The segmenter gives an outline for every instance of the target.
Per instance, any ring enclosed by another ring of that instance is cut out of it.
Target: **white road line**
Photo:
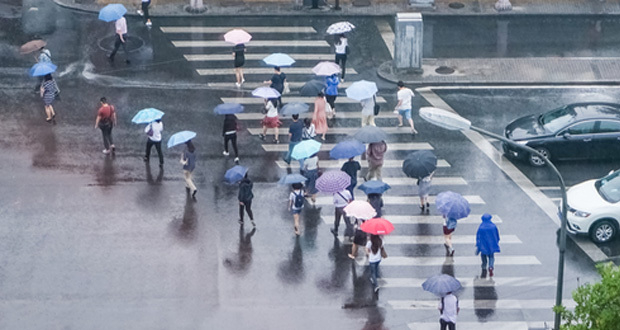
[[[551,299],[526,299],[522,300],[500,299],[495,300],[473,299],[459,299],[459,306],[461,310],[468,309],[492,309],[496,310],[501,309],[546,309],[551,310],[555,304],[555,300]],[[395,309],[404,310],[436,310],[438,305],[438,299],[436,300],[388,300],[388,304],[392,306]],[[575,301],[566,299],[561,303],[568,308],[575,308]],[[458,326],[459,330],[461,329],[461,324],[459,321]],[[438,327],[436,323],[435,327]]]
[[[328,129],[327,135],[336,134],[344,134],[351,135],[358,131],[361,127],[332,127]],[[380,127],[385,133],[392,134],[404,134],[411,135],[411,131],[409,129],[401,127],[395,127]],[[262,133],[262,128],[248,128],[249,133],[253,135],[258,135]],[[279,131],[279,135],[288,135],[288,130],[283,129]]]
[[[340,169],[347,160],[319,160],[320,167],[326,169],[326,168],[333,169]],[[383,168],[402,168],[402,160],[389,159],[384,161]],[[293,169],[299,169],[299,162],[293,162],[289,165],[281,160],[277,160],[276,163],[280,168],[285,169],[290,166]],[[447,161],[442,159],[438,159],[437,168],[447,168],[451,166]],[[361,167],[366,169],[368,166],[367,161],[360,161]]]
[[[406,143],[388,143],[388,151],[409,150],[433,150],[433,147],[429,143],[423,142],[410,142]],[[283,152],[288,151],[288,144],[284,143],[279,144],[262,144],[263,149],[268,152]],[[332,143],[322,143],[320,151],[329,151],[336,145]]]
[[[226,103],[238,103],[246,105],[251,104],[257,104],[262,105],[265,101],[261,98],[255,97],[221,97],[221,100]],[[314,104],[316,97],[310,97],[290,96],[286,95],[282,97],[286,103],[295,102],[307,103]],[[339,103],[344,104],[359,104],[359,101],[354,100],[346,97],[338,97],[336,100],[336,108]],[[377,103],[386,103],[385,99],[381,97],[377,97]],[[340,117],[342,114],[346,114],[348,112],[336,112],[336,118]],[[354,112],[355,116],[361,118],[361,107],[359,112]],[[241,120],[243,113],[241,114],[237,114],[237,117]]]
[[[383,196],[384,205],[400,205],[402,204],[411,205],[413,200],[417,200],[419,198],[416,196]],[[462,195],[470,204],[485,204],[484,200],[480,196],[476,195]],[[320,196],[316,198],[316,205],[333,205],[333,198],[330,194],[330,196]],[[429,196],[429,203],[434,205],[436,196]],[[366,197],[356,194],[356,200],[366,200]]]
[[[550,286],[552,287],[556,285],[556,278],[552,277],[493,277],[491,278],[483,279],[463,278],[459,278],[459,280],[464,287],[472,288],[473,287],[508,287],[506,286],[515,287],[532,287],[530,286],[539,287]],[[427,280],[424,278],[383,278],[384,284],[380,286],[383,288],[421,288],[422,283]]]
[[[417,179],[406,177],[383,177],[382,181],[392,186],[398,186],[402,185],[411,186],[417,186]],[[432,180],[432,185],[467,185],[467,182],[461,177],[440,177],[434,176]]]
[[[253,113],[250,112],[246,113],[240,113],[235,116],[240,120],[262,120],[265,115],[257,112]],[[340,111],[336,113],[336,118],[355,119],[361,120],[361,112],[344,112]],[[374,118],[395,118],[398,116],[391,112],[387,113],[382,113]],[[311,112],[300,114],[300,118],[309,118],[313,117]],[[238,103],[240,102],[235,102],[236,98],[221,98],[223,102],[233,102]],[[295,101],[290,101],[291,97],[285,96],[284,101],[289,102],[293,102]],[[287,116],[288,117],[280,117],[280,120],[287,120],[291,118]],[[299,97],[294,99],[298,100],[305,101],[305,98]],[[251,104],[262,104],[262,98],[260,103],[254,102]],[[340,103],[340,98],[336,100],[336,104]],[[314,103],[312,102],[303,102],[306,103]],[[268,133],[272,134],[272,130]]]
[[[415,90],[420,91],[445,90],[464,90],[497,89],[580,89],[578,90],[587,89],[619,89],[620,87],[615,85],[604,86],[582,85],[546,85],[507,85],[503,86],[493,85],[479,85],[465,86],[461,85],[441,86],[431,86],[421,87]],[[583,60],[587,60],[587,58],[581,58],[581,57],[577,59]],[[617,58],[606,58],[609,59],[617,60]],[[605,58],[594,58],[597,59],[607,59]]]
[[[381,261],[381,267],[390,266],[442,266],[447,262],[453,265],[457,266],[474,265],[479,266],[481,261],[479,256],[466,256],[444,257],[413,257],[391,256]],[[534,256],[527,255],[523,256],[517,256],[512,255],[508,256],[496,256],[495,265],[539,265],[542,263]],[[359,257],[356,261],[359,266],[368,265],[367,258],[359,259]]]
[[[234,82],[226,82],[222,83],[207,83],[208,87],[219,88],[236,88]],[[266,86],[266,84],[261,82],[246,82],[241,86],[246,89],[254,89],[259,87]],[[300,89],[306,82],[298,82],[292,81],[288,83],[291,90]],[[339,87],[343,88],[347,88],[353,83],[351,82],[340,83]],[[232,68],[231,71],[232,73]]]
[[[413,245],[417,244],[434,245],[443,245],[445,242],[443,235],[395,235],[391,234],[386,236],[385,235],[383,242],[387,245],[397,245],[408,244]],[[474,246],[476,242],[476,235],[455,235],[452,239],[452,244],[466,244]],[[501,244],[520,244],[522,243],[516,235],[507,235],[505,234],[501,236]],[[344,237],[342,235],[339,240],[344,241]]]
[[[313,27],[307,26],[244,26],[239,28],[249,33],[318,33]],[[225,27],[219,26],[215,27],[205,26],[165,26],[160,28],[160,30],[165,33],[211,33],[222,34],[238,27]]]
[[[395,35],[391,27],[388,22],[382,19],[375,19],[375,23],[380,33],[383,40],[389,51],[391,58],[394,58],[394,45]]]
[[[224,75],[229,75],[233,72],[232,68],[209,68],[205,69],[196,69],[199,75],[205,76]],[[244,67],[244,75],[258,74],[267,75],[273,74],[274,71],[273,68],[267,67]],[[311,67],[288,67],[281,70],[287,75],[298,74],[313,74]],[[347,69],[347,74],[354,74],[358,74],[353,68]],[[355,101],[355,103],[359,103],[359,101]],[[313,101],[314,103],[314,96]]]
[[[550,190],[559,191],[560,189],[560,187],[558,186],[539,186],[537,187],[541,190]],[[568,186],[565,188],[569,189],[569,186]]]
[[[548,321],[531,322],[519,321],[508,321],[498,322],[494,321],[488,322],[466,322],[458,321],[458,330],[518,330],[541,329],[546,329],[550,326],[553,326],[553,320]],[[406,324],[410,330],[436,330],[438,327],[438,322],[414,322]]]
[[[188,54],[182,55],[189,61],[229,61],[232,63],[233,59],[232,52],[231,53],[221,54]],[[303,54],[287,54],[297,61],[303,60],[320,61],[325,60],[334,61],[334,55],[327,53],[307,53]],[[272,53],[251,53],[245,55],[245,60],[261,60],[270,55]]]
[[[258,40],[249,42],[247,47],[277,47],[281,48],[284,47],[288,48],[301,47],[328,47],[330,46],[325,40]],[[176,47],[183,48],[206,47],[215,47],[232,48],[233,45],[227,42],[218,40],[175,40],[171,43]]]
[[[443,224],[445,220],[444,220],[442,216],[426,215],[407,216],[399,215],[388,215],[384,214],[383,217],[388,220],[394,224]],[[481,214],[471,215],[464,219],[459,219],[458,222],[459,225],[479,225],[481,222]],[[502,223],[502,219],[498,216],[494,214],[492,221],[497,224]],[[328,223],[334,223],[332,221]]]

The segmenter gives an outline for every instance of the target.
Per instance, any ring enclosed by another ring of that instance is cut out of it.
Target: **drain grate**
[[[446,66],[441,66],[435,69],[435,73],[442,74],[446,75],[454,73],[455,71],[454,69]]]
[[[463,3],[457,2],[453,2],[448,5],[448,6],[453,9],[460,9],[464,7],[465,5]]]

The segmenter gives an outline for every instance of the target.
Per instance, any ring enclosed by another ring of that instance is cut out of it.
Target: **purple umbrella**
[[[457,193],[450,191],[446,191],[438,194],[436,198],[436,204],[437,208],[441,214],[448,218],[457,219],[461,219],[467,217],[470,213],[470,206],[468,201],[461,195]]]
[[[351,183],[351,177],[346,173],[339,170],[335,170],[326,172],[319,177],[316,182],[316,189],[321,192],[330,193],[336,193],[341,191],[347,188]]]

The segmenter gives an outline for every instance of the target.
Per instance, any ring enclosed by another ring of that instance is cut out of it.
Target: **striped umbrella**
[[[339,170],[335,170],[326,172],[319,177],[316,182],[316,189],[321,192],[330,193],[336,193],[341,191],[347,188],[351,183],[351,177],[346,173]]]

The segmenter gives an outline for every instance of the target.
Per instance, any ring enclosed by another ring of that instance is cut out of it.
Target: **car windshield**
[[[620,171],[615,171],[607,176],[600,179],[595,182],[595,186],[602,198],[611,203],[615,203],[620,201]]]
[[[575,120],[576,115],[576,111],[571,107],[566,107],[558,109],[542,114],[540,120],[541,125],[551,132],[556,132]]]

